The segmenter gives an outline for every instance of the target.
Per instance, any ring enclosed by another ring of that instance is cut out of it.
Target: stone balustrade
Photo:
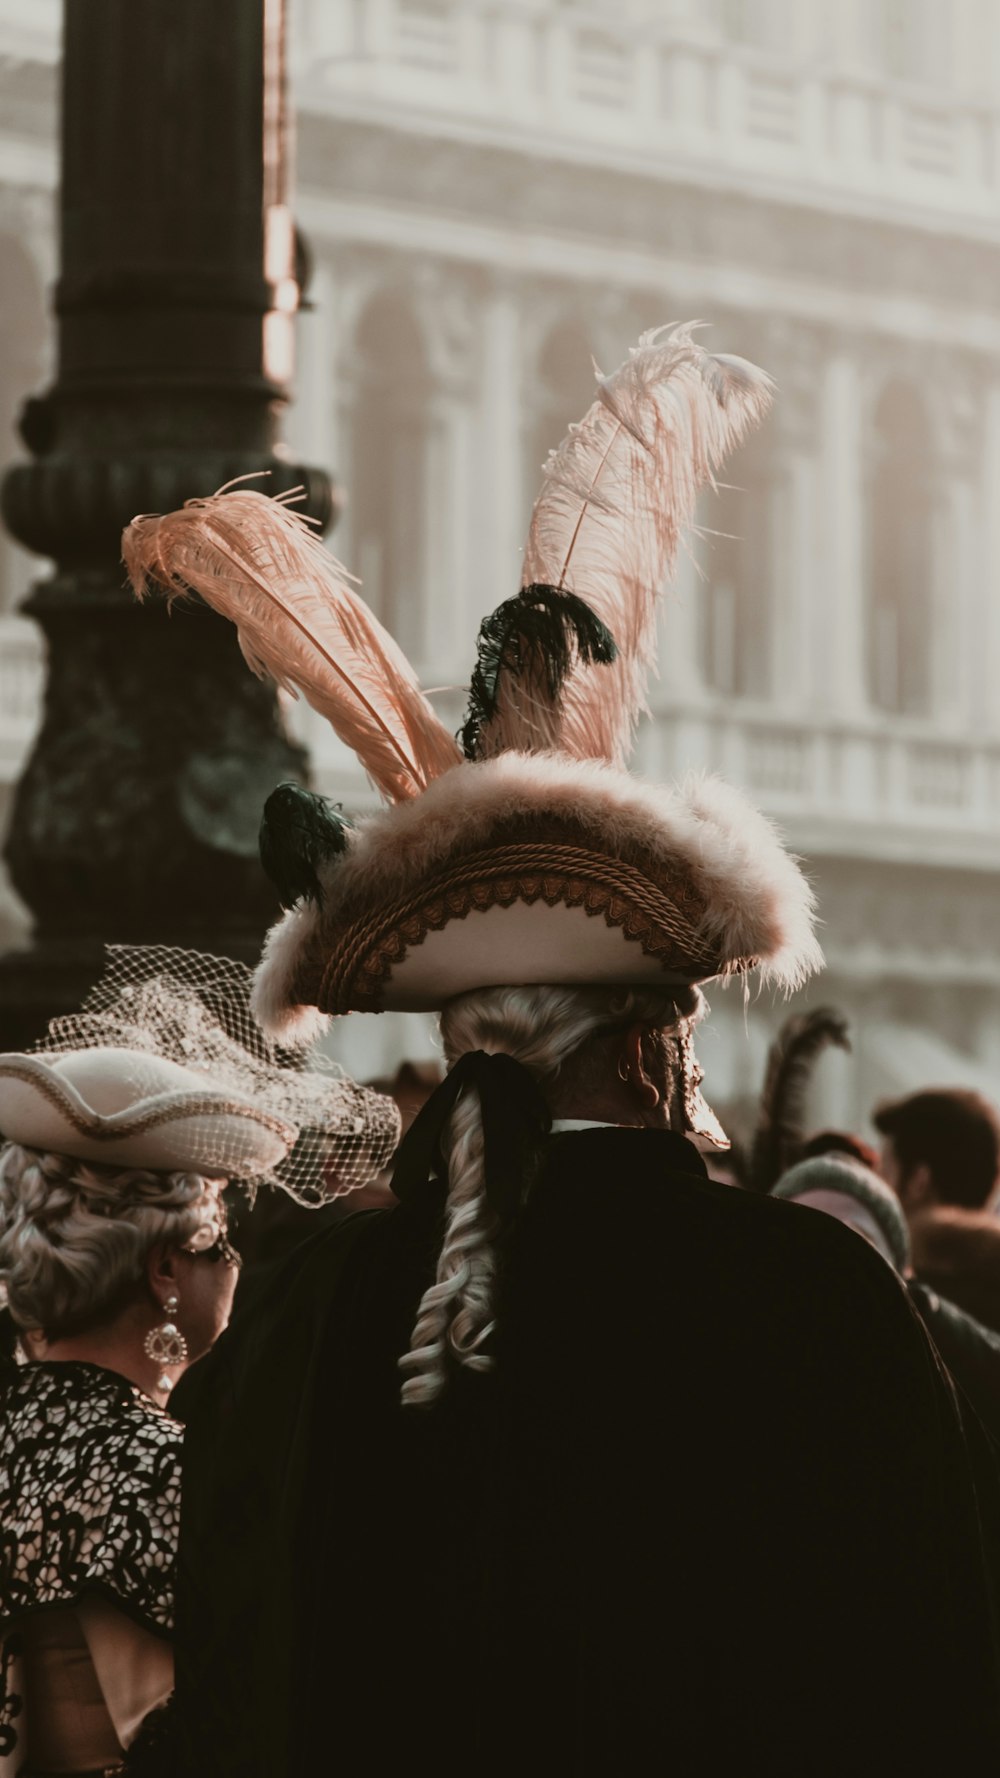
[[[676,708],[658,707],[640,742],[640,767],[653,776],[668,776],[693,765],[717,772],[742,787],[783,825],[796,847],[808,853],[859,855],[1000,867],[1000,741],[943,732],[939,725],[863,715],[847,720],[742,703],[713,701]]]
[[[931,842],[936,861],[955,857],[1000,868],[1000,741],[942,732],[939,726],[871,716],[846,720],[738,701],[707,698],[658,704],[640,738],[636,765],[651,777],[668,778],[693,765],[715,771],[744,788],[786,826],[796,845],[811,851],[836,852],[848,842],[868,855],[905,857]],[[19,773],[38,725],[43,674],[42,645],[36,627],[25,618],[0,618],[0,783],[10,784]],[[294,735],[309,746],[318,787],[356,808],[373,806],[375,800],[354,758],[338,745],[327,725],[303,705],[288,702],[287,718]],[[453,696],[443,717],[457,727],[460,703]]]
[[[894,79],[872,63],[870,44],[841,25],[834,44],[810,41],[810,14],[798,9],[797,29],[776,33],[773,48],[733,40],[710,21],[711,9],[692,0],[631,0],[617,7],[541,0],[361,0],[334,6],[327,0],[300,0],[292,10],[296,87],[300,109],[386,114],[483,135],[514,137],[539,150],[652,170],[681,166],[689,177],[710,182],[721,175],[809,188],[812,202],[855,200],[867,211],[888,205],[947,208],[954,221],[996,223],[1000,172],[1000,99],[989,42],[965,50],[966,76],[949,90],[929,68],[927,85]],[[59,42],[59,0],[0,0],[0,53],[55,61]]]
[[[996,223],[1000,168],[1000,105],[986,85],[974,93],[893,80],[855,53],[808,52],[793,36],[773,51],[727,39],[697,15],[663,3],[602,8],[522,0],[366,0],[352,8],[306,0],[296,22],[301,104],[305,110],[328,108],[371,115],[383,108],[417,128],[422,112],[438,128],[458,127],[482,136],[516,136],[535,149],[652,170],[681,165],[688,177],[710,181],[721,174],[809,188],[812,202],[860,200],[866,210],[886,203],[948,209],[953,216]]]

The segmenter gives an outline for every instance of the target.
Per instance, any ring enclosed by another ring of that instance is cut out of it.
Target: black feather
[[[749,1188],[766,1195],[795,1158],[796,1152],[804,1139],[808,1092],[816,1062],[825,1048],[831,1045],[850,1050],[849,1025],[846,1016],[835,1008],[823,1007],[789,1018],[770,1047],[756,1130],[753,1137],[749,1173]]]
[[[311,900],[322,908],[323,898],[318,867],[346,850],[348,824],[341,815],[339,806],[293,782],[278,785],[268,798],[264,808],[259,837],[260,860],[265,872],[277,890],[282,907],[288,909],[301,899]]]
[[[506,674],[520,679],[530,670],[539,671],[551,702],[555,704],[576,654],[585,664],[609,664],[617,658],[617,647],[610,631],[586,601],[571,592],[538,583],[524,588],[483,620],[478,635],[476,665],[472,675],[466,719],[457,736],[469,761],[478,757],[481,730],[495,715],[502,678]]]

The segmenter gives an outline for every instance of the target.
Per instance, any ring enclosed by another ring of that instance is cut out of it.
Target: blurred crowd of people
[[[873,1107],[872,1124],[880,1140],[878,1148],[857,1134],[826,1128],[803,1137],[771,1189],[777,1197],[813,1207],[839,1219],[869,1241],[906,1282],[911,1299],[951,1372],[991,1431],[1000,1437],[1000,1123],[995,1109],[979,1092],[948,1088],[925,1090]]]

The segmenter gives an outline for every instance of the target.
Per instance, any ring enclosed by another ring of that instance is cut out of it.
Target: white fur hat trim
[[[583,985],[699,981],[753,967],[780,988],[792,989],[820,966],[812,890],[771,826],[738,792],[716,779],[694,777],[672,788],[648,784],[610,766],[558,756],[504,753],[489,761],[459,765],[432,783],[420,797],[381,811],[357,826],[344,856],[329,863],[323,874],[323,907],[301,903],[272,930],[255,981],[253,1007],[264,1028],[289,1041],[311,1035],[321,1014],[360,1009],[433,1008],[460,992],[502,984],[573,982]],[[532,864],[506,862],[537,835]],[[580,872],[560,860],[574,846],[583,860]]]

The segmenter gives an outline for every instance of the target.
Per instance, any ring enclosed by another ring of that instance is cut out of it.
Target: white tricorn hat
[[[108,947],[104,971],[79,1012],[56,1018],[31,1052],[0,1055],[0,1139],[106,1165],[172,1172],[184,1170],[231,1179],[253,1189],[260,1184],[277,1185],[300,1203],[312,1207],[366,1183],[389,1161],[398,1140],[399,1112],[392,1099],[354,1083],[328,1059],[283,1051],[267,1038],[249,1011],[251,972],[241,963],[166,947]]]
[[[7,1140],[35,1149],[116,1166],[166,1172],[187,1171],[251,1179],[270,1171],[290,1150],[298,1135],[297,1127],[246,1100],[216,1090],[208,1076],[149,1053],[132,1049],[96,1048],[51,1055],[12,1053],[0,1055],[0,1134]]]
[[[710,355],[681,327],[646,334],[616,373],[598,379],[597,400],[549,460],[523,555],[521,591],[483,623],[461,748],[434,712],[404,657],[304,522],[284,503],[241,488],[188,504],[180,513],[136,518],[123,538],[123,554],[138,596],[156,584],[172,598],[194,591],[234,623],[250,667],[303,694],[354,751],[390,806],[352,827],[293,785],[281,787],[265,810],[261,855],[289,911],[270,936],[256,979],[253,1006],[264,1027],[285,1041],[313,1035],[328,1013],[438,1007],[459,993],[506,983],[677,984],[754,971],[788,990],[820,966],[811,889],[773,830],[737,791],[708,778],[655,787],[632,778],[625,767],[655,653],[659,601],[700,489],[771,403],[771,379],[742,359]]]
[[[811,890],[768,822],[736,791],[716,778],[696,776],[670,788],[648,784],[607,764],[505,752],[490,761],[461,764],[411,801],[367,817],[352,830],[343,854],[318,866],[322,901],[301,901],[270,933],[255,987],[255,1008],[265,1027],[289,1036],[308,1025],[310,1007],[333,1015],[351,1010],[432,1009],[474,987],[538,983],[639,986],[691,984],[752,969],[783,987],[796,986],[817,962]]]

